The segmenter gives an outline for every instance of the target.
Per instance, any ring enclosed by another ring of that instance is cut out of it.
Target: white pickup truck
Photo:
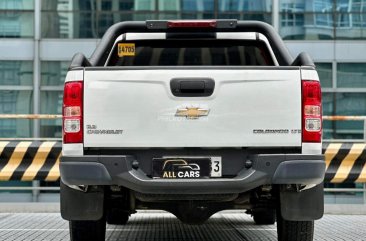
[[[322,118],[321,93],[319,78],[312,60],[306,53],[301,53],[295,60],[291,57],[279,36],[269,24],[253,21],[217,20],[165,21],[121,22],[109,28],[90,59],[81,54],[74,55],[65,83],[63,110],[63,146],[60,166],[61,178],[61,213],[64,219],[69,220],[71,240],[105,240],[106,224],[126,224],[130,215],[141,209],[160,209],[169,211],[185,223],[201,224],[218,211],[230,209],[246,210],[257,224],[272,224],[277,220],[278,239],[282,241],[313,241],[314,221],[323,215],[323,182],[325,165],[321,151]]]

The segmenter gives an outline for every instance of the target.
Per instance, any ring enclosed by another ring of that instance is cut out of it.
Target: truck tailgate
[[[291,68],[271,67],[273,68],[197,69],[126,69],[86,68],[84,75],[84,147],[257,147],[286,147],[301,146],[301,84],[299,68]],[[215,81],[214,93],[208,97],[177,97],[173,95],[170,86],[170,81],[175,78],[209,78]],[[192,118],[176,115],[178,109],[191,109],[197,108],[207,111],[207,116]]]

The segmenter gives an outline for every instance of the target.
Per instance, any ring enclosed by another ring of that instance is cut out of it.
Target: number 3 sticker
[[[221,157],[211,157],[211,177],[221,177],[222,175],[222,164]]]
[[[119,57],[128,56],[135,56],[135,43],[119,43],[118,46],[118,55]]]

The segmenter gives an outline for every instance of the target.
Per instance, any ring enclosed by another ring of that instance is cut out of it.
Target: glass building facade
[[[87,56],[92,53],[106,29],[114,23],[127,20],[166,19],[200,19],[223,18],[264,21],[274,26],[285,41],[294,58],[302,51],[308,52],[315,60],[323,89],[323,115],[366,115],[366,0],[155,0],[0,0],[0,114],[61,114],[63,84],[70,60],[75,53],[82,52]],[[61,120],[26,120],[0,119],[0,138],[31,137],[61,138]],[[324,139],[363,139],[363,123],[359,121],[324,121]]]

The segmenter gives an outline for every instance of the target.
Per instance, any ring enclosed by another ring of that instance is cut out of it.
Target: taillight
[[[321,87],[319,81],[309,80],[302,80],[302,142],[321,142],[322,130],[322,119],[321,98]]]
[[[164,20],[146,20],[146,26],[148,29],[161,30],[165,30],[170,29],[174,32],[185,31],[185,30],[189,31],[193,29],[198,29],[203,28],[201,29],[216,30],[214,29],[223,30],[225,29],[228,30],[236,29],[238,20],[233,19],[213,20],[209,20],[169,20],[168,21]]]
[[[83,81],[72,81],[70,82],[66,82],[64,87],[63,108],[63,143],[83,143],[83,119],[82,115],[83,111]]]
[[[170,28],[216,28],[217,24],[217,21],[215,20],[180,20],[178,21],[168,21],[167,25],[169,29]]]

